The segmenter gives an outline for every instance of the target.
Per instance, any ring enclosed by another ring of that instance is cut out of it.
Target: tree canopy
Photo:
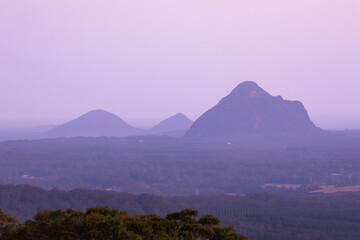
[[[164,218],[154,214],[150,215],[140,215],[130,216],[127,211],[122,211],[116,208],[102,207],[97,207],[93,208],[88,208],[85,212],[69,209],[65,210],[46,210],[37,213],[33,220],[29,220],[21,224],[14,218],[0,210],[0,240],[7,240],[15,239],[38,240],[46,239],[57,240],[89,239],[98,240],[106,239],[151,240],[220,240],[247,240],[245,236],[237,234],[232,226],[219,226],[220,221],[212,215],[207,215],[197,219],[198,211],[191,209],[185,209],[179,212],[171,213]]]

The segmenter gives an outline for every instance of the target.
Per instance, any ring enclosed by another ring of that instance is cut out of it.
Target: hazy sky
[[[146,118],[161,119],[181,111],[194,119],[216,103],[239,83],[248,80],[255,81],[272,95],[281,95],[286,99],[302,101],[311,115],[339,115],[360,116],[360,0],[265,0],[261,1],[223,0],[161,0],[96,0],[0,0],[0,121],[52,119],[70,119],[93,109],[106,109],[125,119]]]

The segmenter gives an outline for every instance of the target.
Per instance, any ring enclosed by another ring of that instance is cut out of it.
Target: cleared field
[[[279,188],[292,189],[294,190],[301,187],[301,184],[284,184],[272,183],[268,183],[263,185],[264,189],[266,187],[274,187]]]
[[[328,194],[340,192],[356,192],[360,191],[360,185],[348,186],[339,186],[329,185],[327,186],[321,186],[321,189],[310,192],[313,193],[324,193]]]

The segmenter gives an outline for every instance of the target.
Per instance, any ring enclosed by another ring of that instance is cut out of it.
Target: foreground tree
[[[19,226],[19,223],[17,219],[5,213],[0,209],[0,239],[12,239],[14,233]]]
[[[247,238],[241,235],[235,233],[234,228],[229,226],[225,227],[219,226],[220,222],[215,216],[207,215],[197,220],[198,213],[196,210],[186,209],[179,212],[168,214],[165,219],[157,215],[139,215],[131,216],[125,211],[121,211],[115,208],[111,209],[107,207],[88,208],[85,212],[68,209],[66,211],[60,210],[53,211],[47,210],[37,213],[33,220],[28,220],[23,225],[19,224],[17,220],[0,211],[1,220],[0,239],[13,239],[40,240],[44,239],[59,240],[87,239],[98,240],[118,239],[127,240],[204,240],[246,240]]]

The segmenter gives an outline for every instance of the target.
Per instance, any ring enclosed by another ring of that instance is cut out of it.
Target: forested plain
[[[326,185],[349,186],[360,184],[360,143],[359,138],[314,143],[292,143],[280,144],[269,147],[246,145],[232,142],[202,143],[183,142],[176,138],[153,137],[133,138],[71,138],[49,139],[34,141],[12,141],[0,143],[0,184],[29,184],[46,188],[56,187],[68,190],[79,188],[113,190],[120,192],[143,193],[172,196],[178,195],[215,194],[227,193],[232,194],[242,194],[265,191],[298,194],[307,193]],[[291,184],[300,186],[296,190],[277,188],[264,184]]]
[[[199,211],[199,216],[211,214],[220,219],[223,225],[234,225],[236,232],[253,239],[360,239],[360,212],[359,193],[316,194],[312,192],[328,185],[343,186],[357,186],[360,181],[360,139],[357,132],[333,133],[326,137],[306,139],[291,138],[286,140],[262,137],[246,138],[235,141],[231,140],[209,142],[191,141],[170,137],[152,137],[148,136],[123,138],[104,137],[92,138],[80,137],[36,140],[9,141],[0,143],[0,183],[13,185],[2,185],[0,195],[0,208],[5,212],[17,218],[22,222],[35,216],[38,211],[70,208],[77,211],[86,211],[86,208],[101,206],[114,207],[128,211],[130,215],[139,214],[157,214],[164,217],[169,213],[191,208]],[[42,187],[37,188],[28,185]]]

